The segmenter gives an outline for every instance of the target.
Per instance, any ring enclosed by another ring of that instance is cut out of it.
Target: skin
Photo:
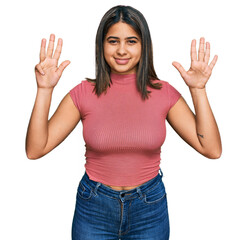
[[[111,68],[111,72],[121,74],[128,74],[135,73],[137,69],[137,65],[140,59],[141,55],[141,39],[133,29],[126,23],[118,22],[109,28],[108,32],[106,35],[104,43],[104,57],[108,64]],[[117,63],[114,59],[129,59],[129,63],[122,65]]]
[[[51,33],[47,51],[45,50],[46,44],[46,40],[42,38],[40,53],[40,63],[35,66],[35,72],[37,84],[37,93],[27,132],[26,141],[26,151],[28,159],[37,159],[47,154],[61,143],[70,133],[76,126],[80,120],[80,114],[78,110],[75,106],[69,94],[65,95],[52,117],[48,120],[49,109],[53,90],[60,78],[65,68],[69,65],[70,61],[66,60],[57,67],[62,48],[62,39],[59,37],[57,47],[53,56],[55,35]],[[220,134],[208,100],[205,87],[217,60],[217,56],[215,56],[209,65],[210,53],[210,44],[206,42],[206,50],[204,50],[205,44],[205,39],[201,37],[198,55],[196,49],[196,40],[192,40],[191,47],[191,66],[187,72],[180,63],[176,62],[171,63],[179,71],[185,83],[189,88],[195,109],[195,115],[191,110],[182,96],[177,102],[169,111],[167,115],[167,120],[172,127],[182,139],[197,151],[206,157],[212,159],[216,159],[221,156],[222,150]],[[127,74],[136,72],[136,67],[141,55],[141,43],[139,37],[131,27],[124,23],[117,23],[110,28],[107,34],[104,44],[104,50],[105,58],[114,73]],[[144,183],[133,186],[115,186],[105,185],[117,191],[134,189]],[[117,64],[114,58],[130,58],[128,64],[124,65]],[[106,39],[112,35],[114,38]]]

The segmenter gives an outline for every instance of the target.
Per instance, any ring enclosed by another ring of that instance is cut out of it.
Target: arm
[[[62,62],[58,68],[57,65],[62,49],[62,39],[58,39],[58,44],[54,56],[52,56],[54,45],[55,35],[51,33],[47,53],[45,50],[45,39],[42,38],[40,54],[40,63],[35,66],[35,70],[37,85],[37,95],[27,131],[26,140],[26,154],[29,159],[36,159],[41,157],[50,151],[63,141],[74,128],[80,119],[80,114],[70,98],[69,94],[66,95],[49,121],[48,122],[48,117],[52,95],[53,90],[60,78],[64,69],[71,62],[67,61]]]
[[[48,116],[51,99],[51,92],[42,91],[38,90],[36,100],[29,124],[26,137],[26,154],[29,159],[36,159],[40,158],[48,153],[60,144],[72,131],[76,126],[80,120],[80,114],[78,110],[74,104],[68,92],[59,105],[57,109],[48,122]]]
[[[183,98],[181,96],[178,101],[169,111],[167,117],[168,122],[181,137],[191,146],[200,153],[208,158],[215,159],[221,157],[222,149],[221,140],[219,130],[208,100],[205,86],[211,74],[213,68],[217,60],[217,56],[216,55],[208,67],[210,48],[209,42],[206,46],[206,52],[204,55],[204,39],[201,37],[199,52],[197,61],[196,57],[195,40],[192,41],[191,50],[191,56],[192,60],[191,67],[187,73],[179,63],[175,62],[173,64],[178,70],[186,83],[189,87],[193,102],[195,111],[195,115],[191,110]]]
[[[196,116],[190,109],[185,100],[181,97],[173,107],[169,111],[167,116],[167,120],[171,126],[178,134],[181,138],[197,151],[206,157],[212,159],[216,159],[220,157],[222,151],[219,131],[211,109],[207,99],[206,93],[200,96],[196,96],[194,101]]]

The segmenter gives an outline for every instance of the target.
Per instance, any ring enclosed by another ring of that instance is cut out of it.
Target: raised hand
[[[60,56],[62,49],[63,40],[59,37],[57,45],[54,55],[53,55],[55,36],[56,35],[52,34],[51,33],[47,51],[46,53],[46,39],[42,39],[41,43],[40,56],[40,63],[35,66],[35,72],[38,88],[46,88],[51,89],[55,87],[59,80],[61,76],[64,69],[70,64],[70,63],[69,59],[61,63],[59,67],[57,67]]]
[[[205,40],[202,36],[202,38],[200,38],[200,44],[198,53],[198,57],[197,59],[196,44],[196,39],[192,40],[191,45],[191,65],[189,70],[187,71],[183,68],[181,64],[177,62],[172,63],[174,67],[178,70],[184,80],[186,84],[189,88],[194,88],[203,89],[211,75],[213,69],[215,65],[218,58],[216,54],[213,59],[209,65],[208,64],[210,57],[210,44],[208,41],[206,44],[206,49],[204,52],[205,44]]]

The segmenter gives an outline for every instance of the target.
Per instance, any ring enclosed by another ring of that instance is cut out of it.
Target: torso
[[[104,185],[109,187],[117,191],[128,190],[134,189],[135,188],[143,184],[145,183],[143,183],[138,185],[132,186],[115,186],[105,185],[104,183]]]
[[[147,182],[149,181],[147,181],[138,185],[130,186],[114,186],[103,184],[104,185],[113,189],[114,190],[118,191],[129,190],[133,189],[146,183]]]

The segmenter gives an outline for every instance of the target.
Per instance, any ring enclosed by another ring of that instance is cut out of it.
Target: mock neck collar
[[[136,82],[136,73],[128,74],[122,74],[112,73],[111,71],[110,76],[111,79],[113,84],[124,84],[122,85],[131,84],[135,84]]]

